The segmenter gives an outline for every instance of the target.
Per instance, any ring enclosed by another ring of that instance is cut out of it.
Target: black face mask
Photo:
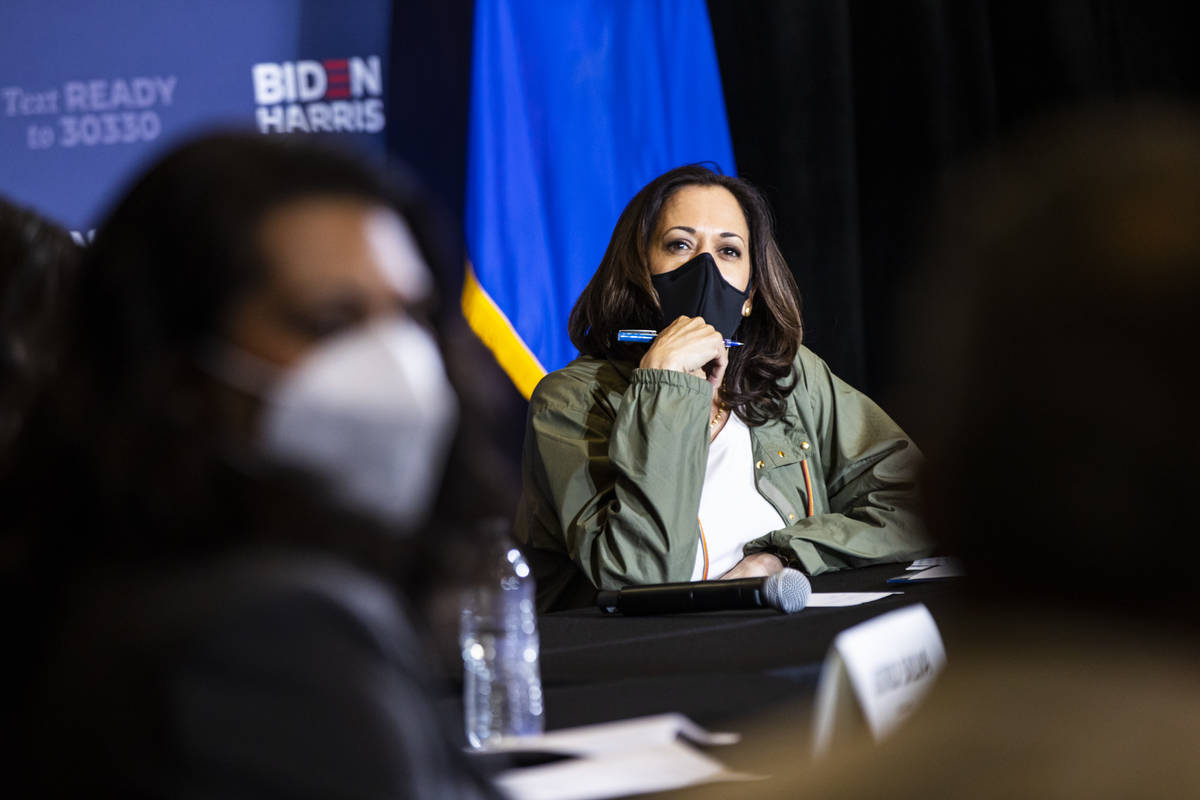
[[[711,254],[702,253],[670,272],[651,276],[652,284],[658,294],[662,310],[659,328],[664,328],[680,316],[700,317],[715,328],[726,338],[732,339],[742,319],[742,311],[750,291],[740,291],[726,281],[721,274]]]

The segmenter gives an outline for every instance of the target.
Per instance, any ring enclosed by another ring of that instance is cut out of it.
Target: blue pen
[[[654,330],[619,330],[617,336],[617,342],[634,342],[645,343],[652,342],[659,333]],[[726,347],[742,347],[744,343],[729,339],[723,339],[724,343]]]

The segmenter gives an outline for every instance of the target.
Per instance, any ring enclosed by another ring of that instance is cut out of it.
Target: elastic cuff
[[[830,571],[830,567],[821,556],[816,548],[812,543],[805,540],[794,538],[790,545],[795,557],[796,565],[809,575],[816,575]]]
[[[646,386],[670,386],[694,391],[711,395],[713,385],[704,379],[681,371],[666,369],[654,369],[637,367],[632,371],[631,384]]]

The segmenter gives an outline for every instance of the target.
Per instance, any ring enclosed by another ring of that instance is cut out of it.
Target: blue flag
[[[687,163],[710,162],[726,174],[734,174],[733,155],[711,28],[704,0],[625,1],[621,0],[476,0],[465,233],[471,264],[462,300],[466,317],[526,398],[546,371],[562,367],[578,354],[567,337],[567,320],[572,306],[600,262],[620,212],[638,189],[666,170]]]

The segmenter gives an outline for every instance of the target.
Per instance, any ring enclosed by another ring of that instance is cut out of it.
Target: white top
[[[702,538],[697,550],[692,580],[716,579],[737,564],[743,557],[742,548],[745,543],[786,525],[774,507],[760,495],[755,485],[754,464],[749,427],[732,413],[724,427],[710,445],[698,515]],[[705,554],[707,550],[708,569],[705,576]]]

